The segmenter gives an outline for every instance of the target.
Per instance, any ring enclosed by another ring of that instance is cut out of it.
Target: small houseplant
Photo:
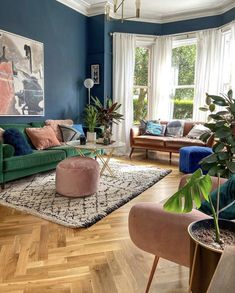
[[[118,124],[122,119],[123,121],[123,115],[118,112],[118,110],[121,106],[121,104],[116,103],[118,102],[113,102],[112,100],[108,98],[104,104],[104,107],[98,98],[96,97],[92,97],[92,99],[97,111],[97,119],[100,124],[104,127],[104,132],[103,143],[105,144],[109,144],[111,143],[112,129],[112,123]]]
[[[96,108],[92,105],[87,105],[85,109],[85,123],[88,128],[87,135],[87,141],[90,142],[94,143],[96,140],[96,134],[95,129],[97,122],[97,116],[98,116]]]

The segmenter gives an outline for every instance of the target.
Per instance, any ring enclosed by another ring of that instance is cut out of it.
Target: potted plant
[[[111,143],[112,129],[112,123],[118,124],[122,119],[123,121],[123,115],[119,113],[118,114],[118,110],[121,106],[121,104],[116,103],[118,102],[113,102],[112,100],[108,98],[104,104],[104,107],[97,97],[92,97],[92,99],[96,108],[97,112],[97,119],[100,124],[104,127],[104,132],[103,143],[105,144],[109,144]]]
[[[210,175],[215,176],[219,173],[223,177],[228,178],[235,173],[235,100],[231,89],[226,95],[220,96],[211,95],[207,94],[206,99],[206,106],[199,108],[203,111],[209,111],[209,122],[204,125],[209,128],[214,135],[216,143],[213,147],[214,154],[211,155],[202,160],[202,164],[203,168],[208,170]],[[202,140],[206,141],[210,135],[207,133],[201,136]],[[223,107],[221,111],[215,112],[217,106]]]
[[[97,112],[96,108],[92,105],[87,105],[85,109],[85,123],[88,128],[87,135],[87,141],[90,142],[95,143],[96,141],[96,134],[95,129],[97,122]]]
[[[235,99],[233,99],[233,92],[229,91],[227,95],[219,96],[206,94],[206,106],[199,108],[203,111],[211,111],[208,118],[209,122],[204,125],[209,128],[214,136],[216,142],[213,148],[214,153],[205,158],[200,162],[203,168],[207,170],[209,174],[203,175],[202,170],[198,169],[188,180],[185,186],[183,187],[171,197],[167,201],[164,205],[164,210],[179,213],[187,213],[193,210],[193,203],[198,208],[200,207],[203,199],[208,202],[211,209],[213,219],[199,221],[192,223],[189,227],[189,233],[191,238],[195,241],[196,245],[200,245],[210,251],[221,253],[225,245],[235,245],[235,222],[219,219],[220,195],[220,177],[230,178],[235,172],[235,163],[234,159],[235,149],[234,123],[235,119]],[[212,188],[212,181],[210,175],[218,177],[218,185],[216,203],[213,204],[210,192]],[[201,136],[201,140],[207,140],[211,134],[206,133]],[[226,110],[220,110],[216,113],[216,106],[224,107]],[[191,275],[194,268],[191,268]]]

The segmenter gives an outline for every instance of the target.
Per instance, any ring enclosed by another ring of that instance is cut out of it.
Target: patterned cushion
[[[168,122],[166,130],[166,136],[171,137],[181,137],[183,136],[184,126],[184,122],[179,120],[176,120]]]
[[[201,124],[197,124],[199,125],[195,125],[190,131],[187,136],[189,138],[196,139],[200,139],[201,135],[205,133],[211,133],[211,130],[203,125]]]
[[[61,129],[62,141],[65,142],[71,141],[75,140],[78,140],[81,135],[81,134],[78,130],[71,126],[67,125],[59,125],[60,131]]]
[[[162,128],[160,136],[164,136],[165,134],[166,129],[166,125],[164,124],[162,124],[158,121],[160,120],[148,120],[150,121],[145,120],[141,120],[140,122],[140,126],[139,129],[140,135],[148,134],[148,135],[151,133],[147,133],[146,130],[148,122],[155,123],[153,124],[158,124],[158,125],[160,124]],[[152,133],[151,135],[153,135]]]
[[[55,132],[56,136],[60,143],[61,141],[62,143],[62,139],[61,132],[59,126],[60,125],[73,125],[73,121],[71,119],[68,119],[64,120],[47,120],[45,121],[45,125],[50,126],[53,130]]]
[[[148,120],[145,134],[150,135],[160,136],[162,131],[162,126],[158,123],[156,123],[149,121]]]
[[[84,130],[83,129],[83,125],[81,124],[73,124],[72,127],[81,133],[81,135],[85,136]]]

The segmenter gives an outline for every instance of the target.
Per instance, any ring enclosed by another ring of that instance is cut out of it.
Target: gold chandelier
[[[118,19],[122,21],[120,22],[124,22],[124,20],[126,20],[136,18],[140,18],[140,12],[141,0],[137,0],[135,1],[136,7],[136,12],[135,16],[125,17],[124,14],[124,10],[125,0],[114,0],[113,6],[113,10],[114,16],[120,9],[121,11],[121,18]],[[111,16],[110,18],[111,8],[109,3],[107,3],[105,11],[107,21],[108,20],[110,20]]]

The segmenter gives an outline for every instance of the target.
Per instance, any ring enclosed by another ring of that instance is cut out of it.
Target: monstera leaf
[[[209,202],[209,194],[212,188],[212,181],[210,175],[203,175],[202,171],[203,170],[199,169],[192,174],[192,175],[188,180],[185,186],[184,186],[167,200],[167,201],[164,205],[164,210],[171,212],[182,213],[187,213],[192,211],[194,202],[198,209],[201,205],[202,197]]]

